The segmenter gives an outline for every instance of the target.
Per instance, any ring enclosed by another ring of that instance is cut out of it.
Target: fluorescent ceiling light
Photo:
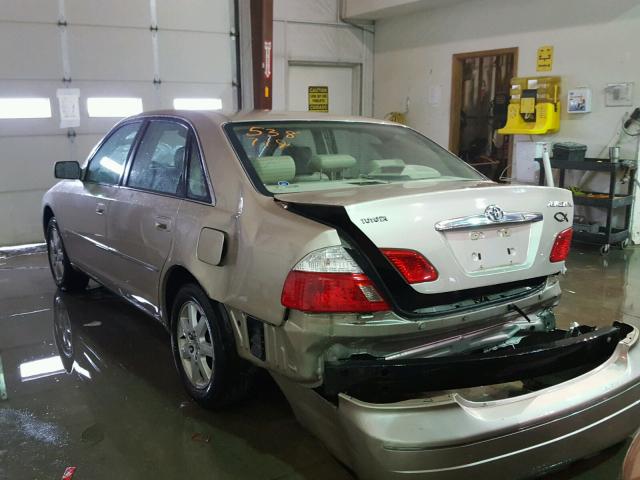
[[[142,99],[134,97],[91,97],[87,99],[87,109],[90,117],[125,117],[141,113],[143,109]]]
[[[32,380],[49,376],[64,372],[64,367],[60,356],[52,356],[54,357],[44,358],[22,363],[19,367],[20,374],[22,381]]]
[[[51,107],[49,98],[0,98],[0,119],[17,119],[40,118],[51,118]]]
[[[185,110],[209,110],[207,111],[222,110],[222,100],[218,98],[174,98],[173,103],[174,109]]]

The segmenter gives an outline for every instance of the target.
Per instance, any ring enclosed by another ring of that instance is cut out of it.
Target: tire
[[[56,219],[53,216],[48,223],[46,232],[47,250],[50,269],[54,280],[57,286],[64,291],[77,291],[85,289],[89,281],[89,277],[85,274],[72,266],[66,252]]]
[[[186,284],[178,291],[171,310],[171,338],[174,361],[183,384],[188,393],[197,403],[206,408],[215,409],[226,407],[243,399],[249,393],[254,367],[237,355],[234,338],[230,322],[224,307],[211,301],[201,287],[195,284]]]

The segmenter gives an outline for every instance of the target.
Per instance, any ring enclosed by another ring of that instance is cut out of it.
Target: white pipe
[[[548,144],[545,144],[543,148],[543,163],[545,175],[546,185],[550,187],[554,187],[554,183],[550,159],[549,152]]]

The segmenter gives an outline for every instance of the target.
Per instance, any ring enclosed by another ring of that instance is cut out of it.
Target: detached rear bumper
[[[619,341],[612,354],[606,361],[583,375],[545,389],[512,398],[483,402],[472,401],[457,393],[387,404],[366,403],[344,394],[339,395],[337,407],[310,390],[280,377],[276,378],[290,401],[299,420],[326,443],[336,456],[349,465],[364,479],[414,478],[419,479],[486,478],[490,475],[500,478],[525,478],[537,475],[557,465],[595,453],[622,440],[636,430],[640,424],[640,348],[635,347],[640,333],[634,328],[625,338]]]

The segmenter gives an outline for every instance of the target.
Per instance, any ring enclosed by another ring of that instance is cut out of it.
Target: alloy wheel
[[[49,241],[49,260],[56,282],[60,283],[63,280],[65,267],[64,263],[65,259],[64,251],[60,235],[57,228],[53,228],[50,230]]]
[[[214,367],[214,351],[212,335],[208,320],[201,306],[194,300],[189,300],[183,304],[179,312],[177,330],[177,341],[179,353],[184,372],[193,386],[200,389],[206,388],[210,383]]]

